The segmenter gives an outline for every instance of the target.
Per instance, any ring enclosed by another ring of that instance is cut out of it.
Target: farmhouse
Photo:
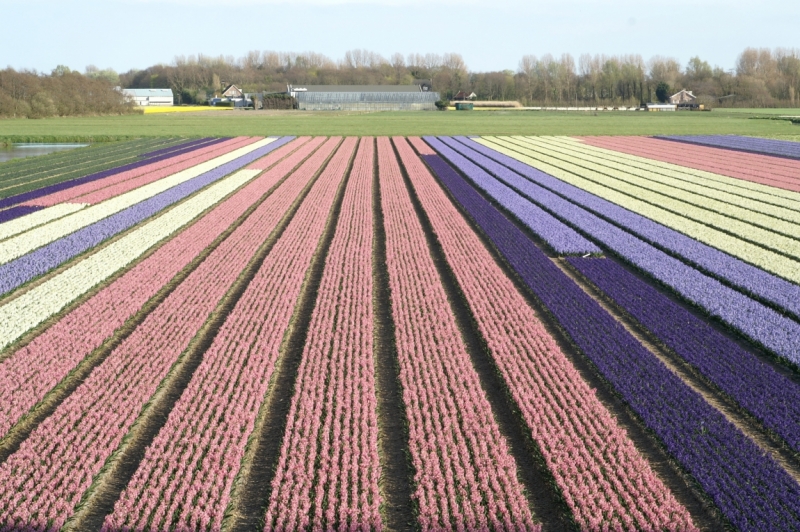
[[[454,102],[455,101],[476,100],[477,96],[474,92],[469,93],[469,94],[462,90],[457,93],[453,98]]]
[[[127,97],[140,106],[173,106],[174,102],[172,89],[121,89],[122,93]]]
[[[298,109],[302,110],[345,111],[387,111],[410,110],[436,110],[435,102],[440,99],[439,93],[433,91],[429,84],[422,83],[411,85],[301,85],[287,87],[289,95],[296,99]]]
[[[699,104],[697,98],[692,92],[684,89],[669,97],[669,103],[676,105],[678,109],[701,109],[704,107]]]
[[[669,102],[673,104],[689,104],[697,102],[697,97],[693,95],[692,91],[688,91],[684,89],[669,97]]]
[[[237,99],[241,99],[245,97],[243,91],[233,84],[229,84],[222,92],[222,97],[227,98],[233,100]]]

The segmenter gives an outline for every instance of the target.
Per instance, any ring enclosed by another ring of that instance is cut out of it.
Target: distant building
[[[677,110],[677,105],[669,103],[647,103],[646,105],[647,111],[654,112],[673,112]]]
[[[697,97],[691,92],[684,89],[670,97],[669,102],[676,105],[679,110],[695,110],[704,108],[703,104],[699,104]]]
[[[121,92],[127,97],[140,106],[174,106],[174,101],[173,93],[171,89],[121,89]]]
[[[220,96],[215,96],[208,100],[210,106],[218,106],[221,102],[225,106],[237,108],[243,108],[254,107],[254,102],[253,95],[244,93],[240,88],[233,84],[227,84]]]
[[[473,92],[472,92],[468,94],[464,91],[460,91],[454,96],[453,101],[458,101],[473,100],[477,98],[477,95]]]
[[[419,86],[421,91],[428,92],[433,90],[432,79],[415,79],[412,85]]]
[[[669,103],[680,105],[683,104],[693,104],[697,102],[697,97],[692,94],[692,91],[688,91],[684,89],[669,97]]]
[[[229,84],[222,92],[222,97],[227,98],[232,100],[245,98],[243,91],[233,84]]]
[[[415,85],[307,85],[287,86],[287,93],[297,101],[297,108],[301,110],[334,111],[386,111],[409,110],[436,110],[435,104],[440,98],[439,93],[433,92],[429,82]]]

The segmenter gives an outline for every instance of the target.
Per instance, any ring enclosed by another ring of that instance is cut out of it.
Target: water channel
[[[55,152],[73,149],[88,146],[88,144],[70,143],[47,144],[37,143],[30,143],[28,144],[22,144],[0,145],[0,163],[13,159],[43,155]]]

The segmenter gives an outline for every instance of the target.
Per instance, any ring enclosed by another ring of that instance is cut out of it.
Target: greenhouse
[[[435,103],[440,97],[438,93],[428,90],[429,87],[420,85],[388,85],[362,86],[330,85],[328,86],[307,86],[289,87],[289,93],[296,99],[298,109],[303,110],[328,111],[393,111],[416,110],[436,110]]]

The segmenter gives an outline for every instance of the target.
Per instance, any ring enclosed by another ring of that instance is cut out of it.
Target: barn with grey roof
[[[436,110],[435,102],[440,99],[439,93],[432,91],[430,83],[420,83],[412,85],[288,85],[288,93],[297,100],[297,108],[301,110],[330,111],[393,111],[416,110]]]

